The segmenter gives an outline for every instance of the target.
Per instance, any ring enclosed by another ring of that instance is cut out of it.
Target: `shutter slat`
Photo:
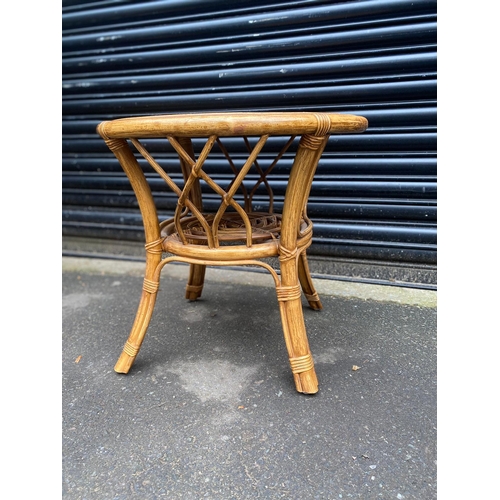
[[[99,121],[133,115],[217,111],[312,111],[320,110],[360,114],[369,120],[368,130],[362,135],[332,136],[321,159],[313,185],[308,212],[316,224],[310,254],[335,259],[361,259],[431,265],[437,263],[437,5],[436,1],[372,0],[330,2],[322,1],[271,1],[263,8],[252,1],[188,0],[149,1],[67,0],[63,2],[62,112],[63,236],[143,241],[142,220],[128,180],[95,129]],[[153,139],[147,145],[179,183],[178,161],[171,147]],[[175,208],[175,198],[158,179],[151,182],[161,215],[169,216]],[[280,207],[291,162],[286,155],[273,173],[271,183]],[[223,182],[228,182],[227,165],[221,155],[213,155],[205,165],[208,173]],[[262,155],[262,161],[269,160],[278,148],[279,139],[271,139]],[[236,160],[244,157],[244,145],[229,141]],[[151,168],[140,160],[151,179]],[[203,141],[194,141],[195,150]]]

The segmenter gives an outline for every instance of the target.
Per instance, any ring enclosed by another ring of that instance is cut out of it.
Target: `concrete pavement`
[[[295,392],[287,358],[273,282],[266,273],[208,268],[202,299],[193,303],[183,299],[187,267],[169,264],[163,271],[157,305],[142,348],[129,375],[117,375],[112,368],[128,335],[141,292],[144,263],[64,257],[63,266],[62,414],[63,418],[62,498],[69,500],[188,499],[363,499],[430,500],[436,498],[436,421],[436,324],[437,308],[435,291],[315,279],[324,307],[319,313],[304,306],[305,319],[320,385],[319,393],[311,397]]]

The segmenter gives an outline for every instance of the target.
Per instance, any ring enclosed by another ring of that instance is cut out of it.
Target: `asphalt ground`
[[[316,279],[315,283],[323,304],[323,311],[312,311],[304,301],[304,316],[321,390],[313,396],[295,392],[283,337],[272,277],[258,272],[208,268],[202,298],[193,303],[183,299],[187,268],[182,265],[167,265],[162,272],[159,296],[143,346],[129,374],[116,374],[113,368],[133,322],[142,287],[143,263],[66,257],[62,266],[62,498],[69,500],[188,499],[364,499],[429,500],[437,498],[437,293],[433,291]]]

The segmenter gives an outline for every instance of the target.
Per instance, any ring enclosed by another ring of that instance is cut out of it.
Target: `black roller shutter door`
[[[236,110],[323,110],[361,114],[369,119],[369,129],[362,135],[332,137],[319,166],[310,197],[309,214],[315,223],[315,236],[309,254],[333,261],[366,262],[434,270],[437,259],[436,106],[437,84],[437,1],[364,0],[347,2],[301,1],[296,2],[212,1],[162,1],[148,2],[64,0],[63,5],[62,75],[63,151],[63,237],[108,240],[143,241],[141,218],[126,177],[94,129],[100,121],[125,116],[147,114]],[[164,185],[154,184],[153,189],[163,215],[171,214],[175,201]],[[282,194],[287,163],[275,178],[273,188]]]

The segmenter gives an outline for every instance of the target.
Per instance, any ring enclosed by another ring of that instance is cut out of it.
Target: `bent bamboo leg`
[[[284,284],[276,288],[277,292],[285,340],[295,384],[297,391],[308,394],[315,394],[318,390],[318,382],[306,332],[302,308],[301,295],[301,289],[298,277],[296,258],[280,260],[281,273]]]
[[[136,196],[143,220],[146,244],[146,265],[142,296],[138,308],[132,329],[114,369],[119,373],[128,373],[139,351],[153,311],[159,286],[159,277],[156,277],[156,270],[161,260],[162,250],[158,217],[154,200],[148,182],[140,165],[125,139],[109,139],[104,131],[105,124],[101,123],[97,129],[110,149],[115,154],[128,178]]]
[[[152,293],[143,291],[132,329],[121,354],[114,368],[117,373],[128,373],[138,353],[150,322],[156,299],[157,293]]]
[[[188,283],[186,287],[186,293],[185,298],[189,300],[193,301],[200,297],[203,289],[206,266],[198,264],[190,264],[190,269]]]
[[[300,140],[287,187],[283,209],[281,238],[280,236],[279,256],[281,275],[281,285],[277,289],[283,326],[293,374],[297,391],[312,394],[318,392],[318,382],[305,328],[301,299],[301,280],[312,291],[304,261],[300,264],[301,257],[297,255],[297,235],[299,231],[301,215],[307,202],[314,173],[328,138],[324,134],[330,119],[322,115],[318,115],[318,136],[303,135]]]
[[[298,263],[298,268],[299,278],[302,288],[302,289],[311,308],[315,310],[322,310],[322,305],[320,299],[314,287],[310,273],[306,254],[305,249],[301,254]]]
[[[128,373],[135,360],[144,339],[154,308],[159,287],[159,277],[155,277],[155,271],[161,255],[148,255],[142,294],[133,325],[128,338],[123,348],[123,350],[114,368],[117,373]]]

